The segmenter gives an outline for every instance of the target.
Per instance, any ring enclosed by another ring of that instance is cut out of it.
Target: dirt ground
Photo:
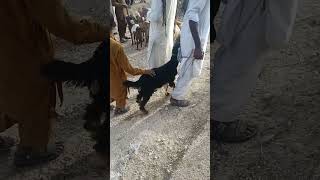
[[[319,139],[320,133],[320,114],[319,110],[320,106],[320,76],[319,72],[320,64],[320,2],[317,0],[305,0],[300,2],[301,6],[290,45],[286,48],[272,53],[270,57],[266,58],[266,64],[259,79],[256,90],[244,111],[240,116],[240,119],[250,120],[258,124],[260,129],[258,137],[245,143],[239,144],[218,144],[214,141],[213,157],[214,155],[214,172],[213,179],[220,180],[237,180],[278,179],[320,179],[320,143]]]

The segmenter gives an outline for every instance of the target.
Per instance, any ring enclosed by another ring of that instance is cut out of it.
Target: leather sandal
[[[61,155],[64,150],[64,146],[62,142],[56,142],[55,144],[51,146],[49,144],[46,152],[36,153],[26,150],[21,150],[15,153],[14,160],[14,165],[18,167],[22,167],[36,165],[48,162],[56,159]]]

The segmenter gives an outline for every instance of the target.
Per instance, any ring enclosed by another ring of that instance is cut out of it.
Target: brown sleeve
[[[137,68],[132,67],[128,60],[127,56],[126,56],[124,51],[123,48],[120,48],[118,52],[117,57],[116,57],[118,62],[121,67],[125,72],[130,74],[134,76],[136,75],[140,75],[145,73],[145,70],[144,70]]]
[[[26,0],[26,5],[34,19],[47,28],[49,32],[59,37],[76,44],[91,43],[100,41],[104,40],[107,36],[109,32],[107,26],[103,26],[85,19],[81,20],[70,16],[62,4],[61,0]]]

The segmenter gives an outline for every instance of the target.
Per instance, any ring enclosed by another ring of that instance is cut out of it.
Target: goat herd
[[[146,19],[148,9],[144,8],[143,7],[141,12],[137,11],[136,15],[128,15],[126,18],[130,34],[131,35],[132,45],[136,45],[138,51],[139,49],[139,44],[141,49],[143,47],[143,43],[145,43],[145,47],[147,47],[149,39],[149,32],[150,24]]]

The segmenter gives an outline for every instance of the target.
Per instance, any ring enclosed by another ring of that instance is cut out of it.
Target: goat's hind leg
[[[169,85],[167,83],[165,86],[165,95],[168,96],[171,94],[169,93],[168,90]]]
[[[102,104],[102,102],[98,102],[97,100],[93,100],[93,102],[87,106],[85,115],[84,116],[85,123],[84,124],[84,128],[89,131],[96,131],[101,122],[100,123],[100,119],[105,109],[104,108],[105,104]]]
[[[136,102],[140,104],[142,100],[142,93],[140,91],[137,96]]]
[[[131,41],[132,39],[132,45],[134,45],[134,39],[133,34],[130,30]]]
[[[109,133],[108,128],[109,128],[107,123],[109,123],[109,121],[107,121],[108,117],[106,117],[104,121],[100,126],[97,131],[96,138],[96,144],[94,146],[94,150],[95,148],[96,152],[104,154],[108,154],[108,149],[110,144]]]

